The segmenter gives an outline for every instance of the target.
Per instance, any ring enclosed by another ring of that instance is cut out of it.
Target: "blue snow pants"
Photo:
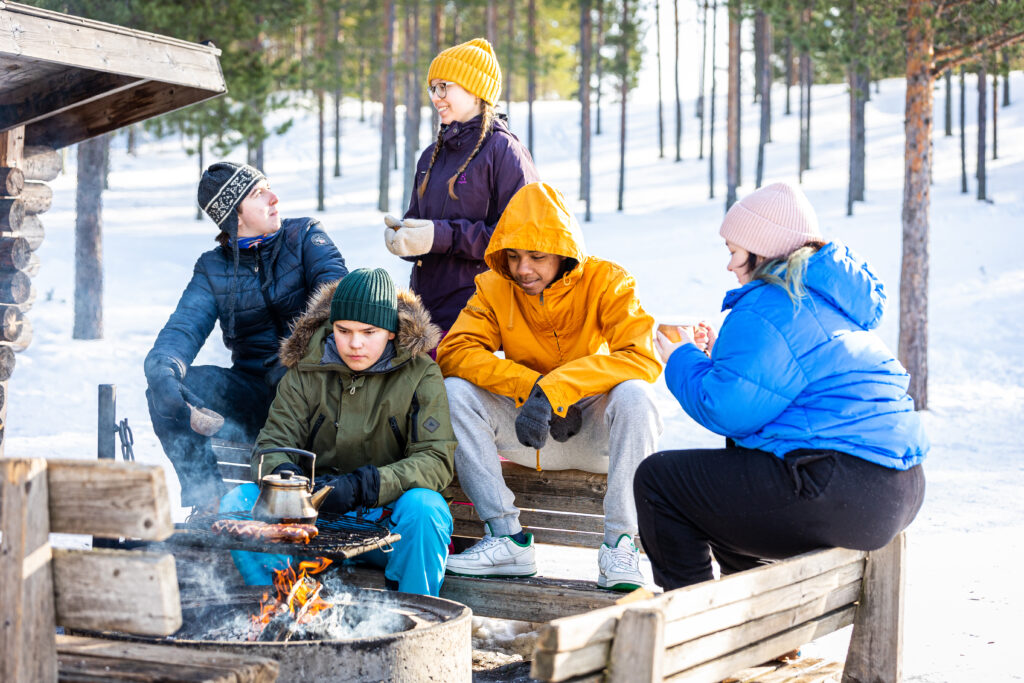
[[[403,592],[437,596],[443,580],[453,522],[447,503],[438,492],[422,488],[415,488],[407,491],[387,507],[368,509],[362,518],[377,521],[389,510],[390,514],[386,521],[391,530],[401,536],[388,554],[378,549],[359,555],[354,561],[385,569],[385,577],[398,583],[398,589]],[[233,560],[247,585],[268,585],[272,583],[274,570],[284,569],[289,563],[290,556],[243,551],[232,551]],[[255,503],[260,489],[254,482],[237,486],[221,499],[220,512],[249,511]],[[348,516],[357,515],[353,510]]]

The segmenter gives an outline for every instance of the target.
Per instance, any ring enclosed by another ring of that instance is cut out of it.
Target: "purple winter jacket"
[[[524,185],[540,180],[529,151],[509,130],[503,116],[495,117],[492,132],[453,187],[458,200],[452,200],[448,193],[448,182],[474,148],[479,137],[482,115],[467,122],[456,122],[447,126],[441,137],[442,148],[435,161],[428,185],[421,198],[415,188],[405,217],[433,220],[434,238],[430,253],[405,259],[413,262],[410,288],[420,296],[434,322],[447,332],[473,293],[475,276],[487,270],[483,258],[491,235],[510,198]],[[416,189],[426,174],[436,141],[424,150],[417,165]]]

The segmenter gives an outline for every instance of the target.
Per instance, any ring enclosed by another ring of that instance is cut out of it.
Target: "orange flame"
[[[251,616],[251,625],[249,640],[256,640],[275,616],[290,614],[297,624],[306,624],[313,620],[316,614],[334,606],[319,596],[322,584],[311,576],[323,571],[332,564],[332,560],[322,557],[312,561],[300,561],[297,573],[290,563],[284,570],[275,570],[273,584],[277,594],[272,600],[266,591],[263,595],[258,613]]]

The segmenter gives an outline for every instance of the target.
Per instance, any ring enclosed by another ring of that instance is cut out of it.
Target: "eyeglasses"
[[[431,96],[435,96],[441,99],[445,98],[447,94],[447,89],[451,86],[457,86],[457,84],[453,82],[445,82],[441,81],[433,85],[428,86],[428,92]]]

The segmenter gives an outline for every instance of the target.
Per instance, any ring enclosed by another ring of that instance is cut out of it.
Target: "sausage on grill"
[[[213,523],[211,530],[216,533],[224,533],[242,540],[300,543],[308,544],[318,533],[317,526],[310,524],[271,524],[254,520],[219,520]]]

